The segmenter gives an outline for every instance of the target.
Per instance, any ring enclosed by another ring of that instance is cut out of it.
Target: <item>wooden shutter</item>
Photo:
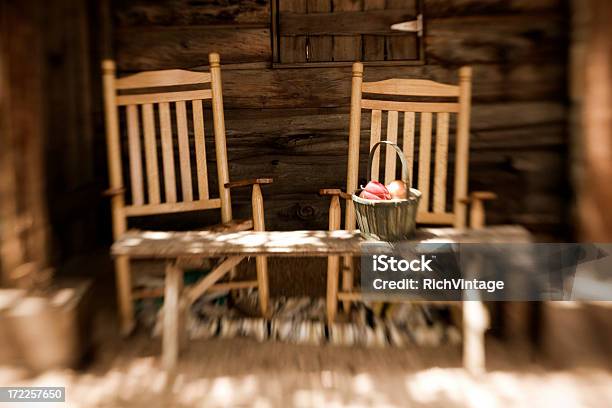
[[[422,0],[275,0],[273,33],[275,42],[274,53],[275,66],[316,65],[343,64],[361,61],[368,63],[423,63],[422,25]]]

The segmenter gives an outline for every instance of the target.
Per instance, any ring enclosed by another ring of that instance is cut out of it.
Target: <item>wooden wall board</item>
[[[567,6],[566,0],[530,0],[508,1],[468,0],[453,1],[452,0],[426,0],[426,12],[429,18],[442,17],[450,17],[455,16],[459,17],[480,15],[485,16],[513,15],[517,14],[530,15],[549,12],[562,14]]]
[[[119,71],[135,71],[164,69],[180,67],[190,67],[208,64],[208,54],[217,51],[222,53],[224,63],[244,63],[269,61],[271,57],[270,32],[268,27],[254,28],[214,28],[203,26],[178,27],[158,26],[154,27],[139,27],[119,29],[116,32],[116,55]]]
[[[145,0],[113,0],[113,19],[116,27],[148,26],[183,26],[206,25],[228,25],[269,24],[270,18],[270,2],[266,0],[238,0],[216,1],[200,1],[194,4],[193,0],[152,1]]]

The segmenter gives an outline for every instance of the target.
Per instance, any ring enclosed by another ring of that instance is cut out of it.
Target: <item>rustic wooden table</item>
[[[127,256],[131,258],[166,260],[166,283],[165,287],[162,356],[164,366],[170,370],[174,368],[178,358],[182,331],[181,323],[182,295],[182,266],[191,263],[194,259],[228,257],[258,256],[297,257],[325,257],[334,255],[349,256],[360,255],[364,242],[358,231],[290,231],[286,232],[274,231],[244,231],[232,233],[223,233],[204,231],[174,232],[129,231],[113,244],[111,250],[112,256]],[[495,226],[481,229],[427,228],[419,229],[412,243],[461,243],[530,242],[530,235],[524,228],[516,226]],[[464,364],[472,373],[484,370],[484,333],[487,319],[485,310],[481,302],[469,301],[463,306],[464,320]]]

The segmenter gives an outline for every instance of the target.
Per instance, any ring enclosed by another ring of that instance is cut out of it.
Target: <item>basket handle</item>
[[[398,155],[402,164],[402,181],[407,185],[405,186],[410,186],[410,182],[409,178],[407,161],[402,151],[396,143],[388,141],[380,141],[373,145],[370,151],[368,159],[367,172],[367,182],[371,181],[371,167],[373,158],[377,148],[382,144],[386,144],[394,148]]]

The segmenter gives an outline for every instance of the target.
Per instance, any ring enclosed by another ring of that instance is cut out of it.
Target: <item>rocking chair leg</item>
[[[477,293],[469,291],[464,294],[463,309],[463,329],[464,333],[463,344],[463,359],[464,367],[471,375],[479,375],[485,372],[486,368],[485,361],[485,333],[490,324],[488,311],[479,297]],[[483,263],[482,258],[478,257],[470,260],[465,269],[465,277],[469,279],[476,276],[476,271],[483,270]]]
[[[269,311],[269,295],[268,278],[267,257],[263,256],[258,256],[256,259],[256,264],[258,284],[259,297],[261,312],[264,317],[268,317]],[[263,199],[260,186],[255,184],[252,191],[252,203],[253,225],[255,231],[264,231],[265,229]]]
[[[339,256],[328,256],[327,277],[327,319],[330,326],[334,321],[337,313],[338,297],[339,262]]]
[[[353,287],[353,270],[354,266],[352,257],[343,257],[343,267],[342,286],[343,292],[351,292]],[[343,303],[343,310],[347,313],[350,309],[351,304],[350,300],[344,300]]]
[[[328,324],[332,324],[336,318],[338,298],[337,300],[339,272],[339,266],[340,256],[328,256],[327,277],[327,316]],[[341,209],[338,195],[333,197],[330,205],[329,214],[329,227],[331,231],[340,229],[341,213]]]
[[[121,334],[125,336],[129,335],[133,330],[135,325],[132,299],[130,266],[128,257],[124,256],[116,257],[115,263],[115,267],[117,291],[118,298],[117,299],[119,311],[120,325]]]
[[[482,302],[478,301],[465,301],[463,307],[463,324],[464,328],[463,351],[463,361],[464,367],[471,375],[478,375],[485,372],[485,332],[488,325],[488,313]]]
[[[262,316],[267,317],[269,316],[269,296],[268,277],[267,258],[263,256],[258,256],[260,257],[256,257],[256,263],[258,286],[260,306]]]
[[[171,371],[176,367],[181,343],[181,337],[184,336],[184,326],[181,324],[184,323],[184,316],[181,316],[181,296],[183,281],[183,270],[172,263],[168,263],[166,267],[165,293],[163,311],[163,319],[162,360],[163,366],[166,370]]]

